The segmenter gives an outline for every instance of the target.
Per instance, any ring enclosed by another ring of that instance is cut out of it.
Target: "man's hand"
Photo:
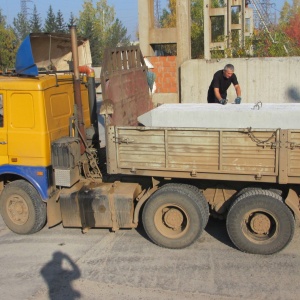
[[[228,100],[226,99],[222,99],[218,101],[221,103],[219,104],[226,105]]]
[[[235,100],[235,104],[240,104],[242,99],[241,97],[237,97]]]

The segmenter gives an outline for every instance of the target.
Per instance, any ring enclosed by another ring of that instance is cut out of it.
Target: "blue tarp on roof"
[[[15,69],[17,74],[21,75],[32,76],[38,76],[38,69],[34,61],[31,45],[30,39],[30,35],[28,35],[24,40],[17,51]]]

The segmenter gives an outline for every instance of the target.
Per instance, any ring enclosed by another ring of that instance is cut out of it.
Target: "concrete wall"
[[[226,64],[230,63],[234,65],[236,74],[242,90],[242,103],[255,103],[259,101],[266,103],[300,102],[300,57],[289,57],[285,58],[250,58],[211,60],[189,60],[182,64],[181,69],[181,103],[203,103],[207,102],[207,92],[214,73],[218,70],[223,69]],[[228,96],[229,102],[233,101],[236,97],[234,89],[232,85],[228,90]]]

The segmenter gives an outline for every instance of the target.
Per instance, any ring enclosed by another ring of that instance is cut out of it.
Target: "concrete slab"
[[[224,105],[216,104],[184,103],[182,104],[164,104],[138,117],[138,121],[145,126],[164,127],[175,127],[206,128],[224,128],[228,129],[241,128],[274,129],[280,128],[283,129],[300,129],[300,104],[296,103],[290,104],[285,103],[281,104],[270,103],[258,105],[248,103],[239,105],[231,104]]]

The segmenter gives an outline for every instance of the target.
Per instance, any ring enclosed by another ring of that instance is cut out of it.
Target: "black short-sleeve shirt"
[[[212,81],[209,88],[208,95],[208,100],[210,97],[212,101],[215,97],[214,92],[214,88],[219,88],[220,93],[222,96],[222,97],[227,94],[226,92],[229,87],[231,84],[232,83],[234,85],[238,85],[238,81],[236,75],[234,74],[229,78],[224,77],[223,74],[223,70],[220,70],[215,73]]]

